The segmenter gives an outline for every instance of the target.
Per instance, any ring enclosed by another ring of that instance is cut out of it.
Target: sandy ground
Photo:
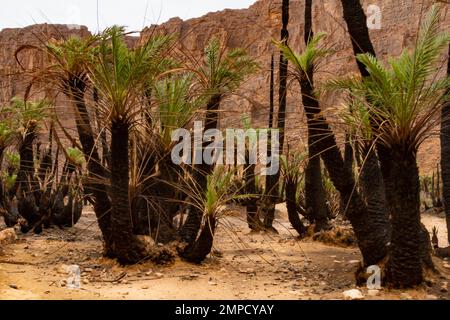
[[[17,241],[7,247],[0,259],[0,299],[120,299],[124,300],[159,299],[285,299],[289,300],[324,299],[342,299],[344,290],[355,289],[354,276],[360,257],[358,249],[353,247],[347,248],[322,244],[308,239],[299,241],[294,236],[281,206],[276,224],[280,235],[249,234],[243,214],[237,212],[223,220],[215,240],[215,249],[218,253],[210,257],[201,265],[193,265],[177,260],[175,264],[163,267],[145,263],[129,267],[121,267],[116,262],[102,257],[101,237],[92,211],[87,210],[75,228],[63,230],[55,228],[46,230],[40,235],[20,235]],[[449,262],[437,259],[435,263],[441,274],[431,276],[429,283],[418,289],[409,291],[383,290],[372,296],[366,288],[358,288],[367,299],[450,299],[450,294],[441,287],[447,287],[450,276]],[[439,227],[440,245],[446,246],[445,222],[442,216],[425,214],[423,220],[429,230],[434,226]],[[78,265],[81,269],[81,287],[77,289],[68,289],[65,284],[68,276],[64,265]]]

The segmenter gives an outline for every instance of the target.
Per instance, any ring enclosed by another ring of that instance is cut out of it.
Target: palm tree
[[[97,51],[88,67],[91,80],[98,91],[99,97],[98,105],[104,118],[109,125],[111,136],[111,218],[110,222],[111,226],[111,248],[110,252],[122,263],[135,263],[146,257],[147,247],[133,233],[133,227],[130,209],[131,205],[129,194],[129,171],[130,167],[129,152],[130,131],[141,111],[139,107],[149,78],[154,75],[155,67],[165,54],[168,47],[170,37],[158,37],[150,38],[144,45],[133,50],[129,50],[124,41],[124,29],[116,26],[105,31],[100,40]]]
[[[319,102],[315,97],[314,92],[314,66],[317,60],[325,56],[330,51],[325,48],[321,48],[317,45],[326,35],[322,33],[314,36],[311,30],[304,37],[308,40],[305,50],[301,55],[297,55],[287,46],[280,43],[276,43],[288,60],[293,64],[294,70],[294,74],[300,85],[302,93],[302,101],[307,118],[308,130],[308,142],[309,158],[307,166],[305,170],[305,189],[306,211],[310,212],[316,223],[316,232],[327,228],[328,222],[327,206],[325,200],[325,193],[323,185],[320,158],[322,151],[318,147],[318,142],[322,137],[323,133],[316,120],[317,115],[321,113]]]
[[[390,237],[390,223],[386,200],[385,190],[377,153],[377,148],[373,146],[373,142],[369,140],[365,140],[356,142],[361,165],[359,177],[359,181],[361,193],[368,208],[370,218],[373,222],[384,226],[384,233],[387,239]],[[355,59],[358,54],[368,53],[376,57],[375,50],[371,41],[367,24],[367,18],[359,0],[342,0],[343,14],[350,36]],[[368,77],[369,73],[362,63],[356,59],[357,66],[362,77]]]
[[[363,110],[360,114],[370,114],[370,121],[360,121],[359,126],[374,136],[377,144],[389,210],[392,218],[392,237],[387,268],[387,282],[397,287],[409,287],[419,284],[423,281],[422,269],[430,264],[431,259],[421,243],[423,239],[423,231],[420,220],[420,186],[417,162],[417,151],[422,142],[429,136],[432,129],[439,120],[440,107],[448,98],[448,89],[450,78],[438,80],[435,66],[443,49],[447,47],[450,40],[449,33],[439,33],[439,11],[434,5],[421,27],[414,52],[405,51],[399,58],[390,59],[388,69],[371,54],[361,54],[356,57],[369,75],[361,80],[353,78],[333,81],[329,84],[337,88],[344,88]],[[429,248],[429,236],[424,245]]]
[[[187,128],[198,111],[204,104],[204,96],[195,89],[193,73],[181,72],[179,73],[169,73],[164,77],[151,84],[152,98],[149,107],[145,112],[144,130],[135,130],[134,137],[133,154],[137,153],[132,168],[132,183],[133,215],[142,216],[133,224],[140,229],[139,234],[148,229],[156,242],[167,243],[179,237],[173,225],[173,219],[179,213],[180,203],[184,194],[173,185],[183,183],[181,178],[182,168],[171,161],[171,152],[175,143],[172,139],[172,133],[179,128]],[[149,206],[155,208],[152,213],[148,211]]]
[[[233,201],[245,200],[255,195],[242,194],[241,190],[232,190],[234,183],[235,170],[228,170],[223,166],[217,166],[214,170],[212,174],[208,175],[206,189],[203,189],[192,176],[188,178],[186,186],[181,187],[186,189],[184,192],[190,195],[192,205],[202,212],[202,226],[200,231],[198,237],[181,252],[181,256],[189,262],[198,263],[202,262],[211,251],[213,244],[215,231],[219,222],[223,217],[223,206]]]
[[[19,124],[18,131],[20,137],[19,142],[20,168],[19,170],[17,187],[21,192],[32,193],[37,191],[36,182],[34,175],[34,161],[35,159],[33,147],[38,135],[38,131],[48,110],[48,103],[44,100],[36,102],[27,102],[17,98],[14,98],[12,102],[12,110]]]
[[[110,219],[109,215],[111,208],[111,203],[105,186],[106,170],[101,164],[99,153],[95,143],[96,139],[94,135],[85,99],[85,94],[89,84],[86,68],[90,60],[98,38],[94,37],[81,38],[74,36],[66,40],[45,44],[43,48],[32,46],[22,46],[15,53],[16,59],[20,65],[19,54],[25,50],[35,50],[44,53],[49,60],[48,66],[41,70],[36,71],[32,70],[33,76],[33,81],[29,84],[28,92],[35,83],[49,84],[56,86],[60,92],[64,94],[69,98],[73,105],[76,116],[75,119],[80,142],[87,162],[87,168],[90,174],[88,182],[85,185],[85,192],[94,196],[94,209],[105,243],[105,249],[107,256],[110,247],[108,235],[110,235]]]
[[[441,132],[440,136],[441,146],[441,158],[442,178],[443,186],[442,190],[444,203],[444,208],[446,216],[446,220],[448,232],[448,239],[450,244],[450,104],[448,100],[444,104],[442,108],[441,119]],[[449,55],[447,69],[447,76],[450,77],[450,44],[449,46]],[[447,89],[447,95],[450,95],[449,89]]]
[[[314,63],[312,60],[309,64],[309,69],[305,69],[300,75],[298,79],[302,93],[302,99],[305,113],[307,117],[308,131],[308,138],[309,160],[305,172],[305,198],[306,210],[312,212],[315,224],[315,231],[320,231],[328,228],[328,210],[325,199],[325,193],[323,185],[320,155],[321,151],[316,148],[316,141],[321,137],[321,131],[314,127],[313,117],[321,111],[317,101],[313,99],[314,83]],[[305,43],[308,47],[306,52],[315,47],[316,43],[311,43],[314,38],[314,34],[312,28],[312,0],[305,1],[305,30],[304,35]],[[319,52],[315,54],[318,58],[323,54]]]
[[[280,52],[279,73],[279,99],[278,120],[277,127],[280,131],[280,152],[282,153],[284,148],[285,138],[286,107],[287,97],[288,62],[288,59]],[[266,186],[265,191],[268,203],[266,216],[264,220],[264,227],[269,231],[277,232],[273,225],[275,213],[275,208],[274,204],[278,196],[278,185],[280,178],[280,172],[266,177]],[[289,0],[283,0],[281,9],[282,17],[281,40],[282,44],[287,44],[289,39],[289,33],[288,29],[289,19]]]
[[[188,69],[195,74],[198,85],[200,89],[206,96],[206,104],[205,123],[204,130],[214,129],[218,128],[219,120],[220,105],[224,98],[234,92],[244,80],[248,76],[256,71],[258,67],[254,59],[248,56],[245,50],[238,48],[229,50],[220,42],[218,38],[212,38],[208,43],[204,51],[204,61],[198,66],[193,66]],[[196,238],[201,222],[201,213],[194,207],[188,216],[187,220],[183,228],[182,237],[185,241],[190,242]],[[213,166],[203,163],[195,167],[194,174],[195,179],[202,190],[206,190],[207,176],[213,172]],[[208,143],[204,143],[202,148],[204,151]]]
[[[387,244],[390,240],[385,237],[384,226],[379,224],[375,221],[369,220],[368,209],[361,196],[355,189],[355,180],[353,175],[349,175],[346,169],[344,159],[337,144],[335,136],[329,125],[323,112],[320,112],[320,106],[318,98],[312,88],[304,87],[302,94],[306,93],[307,102],[304,105],[313,105],[312,111],[316,113],[310,119],[311,126],[320,133],[319,139],[315,140],[315,146],[320,152],[321,157],[329,174],[331,180],[340,194],[342,203],[345,204],[346,214],[352,224],[361,252],[363,256],[364,264],[368,266],[379,263],[387,254]],[[319,34],[310,40],[305,50],[302,54],[297,54],[287,45],[280,43],[276,43],[285,56],[292,64],[296,72],[296,77],[301,81],[306,75],[305,71],[311,70],[317,60],[327,54],[328,50],[319,46],[319,42],[324,36],[324,34]]]

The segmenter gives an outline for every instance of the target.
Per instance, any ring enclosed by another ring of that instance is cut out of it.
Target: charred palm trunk
[[[34,157],[33,144],[36,139],[37,135],[36,133],[37,125],[34,121],[27,128],[19,147],[20,165],[16,185],[15,192],[18,188],[22,193],[33,193],[37,191],[37,184],[34,180]]]
[[[119,120],[112,121],[111,128],[111,225],[112,253],[120,262],[125,264],[138,262],[145,257],[146,251],[144,245],[139,242],[133,233],[132,219],[130,210],[129,187],[129,124]]]
[[[355,57],[359,54],[368,53],[376,57],[376,53],[372,44],[369,33],[367,25],[367,17],[361,5],[360,0],[341,0],[342,5],[343,9],[344,18],[346,22],[351,39],[353,50]],[[357,61],[358,68],[360,72],[363,77],[368,77],[369,74],[363,63]]]
[[[392,214],[392,224],[393,228],[389,259],[387,267],[387,281],[391,286],[404,288],[410,287],[420,284],[423,280],[422,268],[421,245],[420,196],[420,189],[419,174],[417,165],[415,152],[407,149],[403,146],[395,146],[392,150],[380,149],[380,154],[381,166],[385,183],[386,194],[390,211]]]
[[[188,245],[185,249],[181,254],[181,257],[190,262],[195,263],[201,263],[207,256],[211,252],[213,244],[214,236],[217,224],[217,222],[214,216],[210,215],[211,216],[206,217],[200,232],[200,234],[196,240]]]
[[[111,209],[111,204],[104,181],[106,177],[106,173],[100,162],[100,158],[96,146],[93,132],[85,102],[84,98],[85,84],[78,81],[71,88],[71,98],[73,99],[77,114],[76,121],[76,125],[80,141],[87,163],[87,167],[90,175],[89,180],[85,185],[85,192],[94,196],[94,209],[100,229],[102,233],[105,243],[105,253],[110,256],[111,242],[110,217]]]
[[[296,197],[298,185],[298,178],[288,175],[285,180],[286,190],[286,203],[288,215],[289,220],[292,226],[297,232],[301,236],[307,233],[307,229],[302,222],[299,215],[299,207],[297,203],[297,199]]]
[[[450,103],[448,100],[442,108],[441,119],[441,133],[440,137],[441,141],[441,160],[442,178],[443,186],[442,190],[444,206],[445,211],[448,234],[448,240],[450,244]],[[450,44],[449,46],[449,56],[448,61],[447,76],[450,76]],[[450,89],[447,89],[448,94]]]
[[[98,105],[99,98],[98,93],[98,89],[94,87],[93,92],[93,99],[96,105],[96,114],[95,112],[96,117],[98,132],[99,132],[102,149],[102,155],[101,164],[104,166],[108,166],[110,163],[110,153],[107,141],[107,134],[105,129],[101,127],[100,115]]]
[[[321,138],[317,142],[318,149],[322,150],[321,155],[332,182],[341,195],[342,201],[346,206],[347,210],[347,216],[351,223],[358,241],[358,244],[364,260],[364,265],[371,265],[379,263],[387,254],[389,239],[385,235],[381,226],[368,223],[369,217],[367,207],[360,195],[355,188],[355,181],[353,176],[346,173],[343,158],[337,145],[335,137],[323,115],[319,114],[313,119],[315,127],[321,131]]]
[[[320,231],[328,228],[328,212],[322,178],[322,173],[320,156],[321,150],[317,148],[317,140],[321,138],[321,131],[316,128],[313,119],[321,111],[318,100],[314,98],[314,66],[311,66],[309,70],[303,74],[300,80],[300,84],[302,93],[302,101],[307,118],[308,132],[308,142],[309,160],[305,172],[305,199],[306,209],[314,219],[315,227],[315,231]],[[308,44],[313,35],[312,24],[312,0],[306,0],[305,5],[305,32],[304,34],[305,44]]]
[[[386,211],[386,200],[382,177],[378,163],[378,157],[375,151],[370,150],[370,146],[366,146],[363,151],[362,156],[367,160],[363,166],[360,178],[362,185],[370,186],[370,191],[366,194],[363,188],[363,193],[371,211],[378,211],[380,215],[379,219],[384,219],[384,224],[389,224],[389,215]],[[355,58],[359,54],[368,53],[376,57],[376,53],[370,38],[369,31],[367,25],[367,18],[359,0],[342,0],[344,18],[348,28]],[[363,63],[357,60],[357,65],[362,78],[370,76]]]
[[[245,166],[244,172],[245,190],[246,195],[251,195],[254,196],[246,200],[247,217],[247,221],[249,228],[253,231],[261,231],[262,227],[261,221],[259,217],[257,205],[257,200],[256,196],[257,190],[255,183],[255,174],[256,164],[249,164]],[[247,153],[247,163],[249,163],[248,151]]]
[[[278,120],[278,124],[277,126],[280,131],[279,139],[280,153],[282,153],[284,148],[285,136],[286,109],[287,95],[288,61],[281,52],[280,54],[279,75],[279,99]],[[282,0],[282,20],[281,39],[282,43],[287,44],[289,37],[288,27],[289,19],[289,0]],[[278,171],[275,175],[267,176],[268,182],[268,188],[266,188],[266,193],[268,193],[270,202],[275,203],[278,198],[278,186],[280,178],[280,172]],[[273,228],[273,223],[275,215],[275,206],[271,205],[270,204],[264,221],[264,225],[267,230],[277,231]]]
[[[190,244],[192,244],[196,239],[202,223],[203,212],[198,208],[194,206],[191,206],[186,220],[181,231],[181,236],[183,240]],[[218,127],[219,119],[219,113],[221,99],[221,95],[213,95],[207,105],[205,120],[205,131],[212,129],[216,129]],[[204,161],[199,165],[195,165],[193,176],[197,186],[198,190],[205,191],[207,187],[207,176],[212,173],[214,169],[214,165],[208,165]],[[209,143],[202,143],[202,155],[208,144]]]
[[[389,211],[387,205],[385,188],[383,178],[380,167],[378,158],[375,152],[371,146],[365,146],[361,153],[363,157],[362,161],[362,165],[360,173],[360,188],[361,194],[366,203],[369,217],[369,221],[377,227],[386,239],[390,239],[392,230]]]
[[[386,209],[388,206],[386,202],[386,197],[384,187],[384,183],[378,162],[378,157],[374,151],[366,153],[367,163],[363,165],[361,180],[362,186],[370,186],[370,192],[364,194],[369,213],[370,222],[381,234],[377,235],[388,242],[391,231],[391,227],[389,219],[389,213]],[[343,12],[344,18],[348,28],[355,58],[359,54],[368,53],[376,57],[376,53],[370,38],[369,31],[367,25],[367,18],[359,0],[342,0]],[[371,76],[362,62],[356,61],[362,78]],[[387,252],[384,249],[380,248],[380,254]],[[377,144],[377,152],[379,148]]]

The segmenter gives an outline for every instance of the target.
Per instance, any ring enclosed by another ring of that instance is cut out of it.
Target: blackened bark
[[[105,242],[105,251],[106,255],[110,255],[111,234],[110,225],[111,204],[104,181],[106,177],[106,172],[100,162],[98,151],[95,145],[95,141],[92,128],[84,99],[85,86],[82,83],[77,86],[72,86],[70,95],[74,102],[74,105],[78,114],[76,118],[76,125],[80,141],[87,164],[87,168],[90,176],[88,181],[85,185],[85,193],[91,193],[94,197],[94,211]]]
[[[279,99],[278,120],[278,124],[277,126],[280,131],[279,138],[280,153],[283,153],[285,138],[286,107],[287,93],[288,62],[288,61],[281,52],[280,54],[279,75]],[[289,0],[282,0],[282,18],[281,41],[282,43],[287,44],[289,39],[288,25],[289,21]],[[271,202],[275,202],[278,197],[278,186],[280,178],[280,172],[278,171],[275,175],[267,176],[268,182],[268,188],[266,188],[266,193],[268,193]],[[264,225],[266,229],[276,231],[273,227],[273,223],[275,214],[275,206],[269,206],[269,209],[264,220]]]
[[[369,31],[367,25],[367,17],[365,13],[359,0],[341,0],[343,8],[344,19],[345,19],[351,39],[351,41],[355,57],[359,54],[368,53],[374,56],[376,56],[374,48],[370,39]],[[358,67],[360,72],[363,77],[367,77],[370,75],[362,62],[357,61]]]
[[[354,160],[354,152],[353,147],[351,143],[351,135],[347,133],[346,136],[346,142],[344,150],[344,164],[345,170],[349,176],[354,174],[353,168]]]
[[[269,93],[269,129],[274,129],[273,128],[274,124],[274,57],[272,53],[271,64],[270,78]],[[264,200],[270,200],[268,199],[272,193],[272,189],[276,186],[276,182],[275,177],[270,176],[266,176],[265,183],[265,193],[262,198],[267,198]],[[267,153],[269,160],[272,156],[272,152],[271,148],[268,148]],[[272,132],[269,130],[268,135],[268,141],[271,141],[271,136]]]
[[[273,128],[274,118],[274,68],[274,56],[272,53],[271,60],[270,74],[269,95],[269,124],[268,128]],[[269,147],[268,152],[272,151]]]
[[[285,178],[286,192],[286,203],[288,215],[289,220],[293,228],[297,231],[300,236],[303,236],[307,231],[307,229],[302,222],[299,215],[299,208],[296,197],[297,192],[298,180],[294,177],[289,176]]]
[[[383,232],[378,225],[372,225],[369,221],[369,217],[366,205],[355,188],[354,176],[346,174],[344,163],[341,153],[336,143],[336,139],[327,122],[323,114],[319,114],[313,119],[315,127],[321,130],[321,138],[317,142],[318,149],[323,150],[321,155],[331,180],[341,196],[343,203],[346,204],[347,212],[347,216],[351,223],[358,241],[358,245],[361,251],[365,265],[373,265],[378,263],[387,255],[389,239],[385,237]]]
[[[361,153],[363,157],[360,175],[360,186],[361,194],[366,203],[370,222],[383,233],[383,236],[390,240],[392,229],[389,211],[387,205],[385,187],[377,155],[371,146],[366,146]]]
[[[448,240],[450,244],[450,101],[446,101],[443,106],[441,113],[441,132],[440,136],[441,146],[441,158],[442,180],[443,184],[442,193],[448,233]],[[450,44],[449,46],[449,54],[447,72],[447,76],[450,76]],[[447,89],[447,94],[449,94],[450,88]]]
[[[370,156],[368,164],[362,169],[367,170],[360,179],[367,179],[361,183],[366,186],[370,185],[371,190],[370,195],[366,197],[369,213],[369,220],[380,233],[377,236],[385,241],[382,242],[389,243],[390,228],[386,230],[387,225],[391,225],[388,219],[389,213],[384,210],[387,206],[386,202],[385,190],[383,190],[383,185],[386,181],[383,181],[379,166],[377,165],[378,161],[377,155],[374,151]],[[341,0],[344,18],[348,28],[355,58],[357,55],[367,53],[376,56],[375,50],[371,41],[367,24],[367,18],[359,0]],[[356,61],[360,73],[363,78],[370,76],[363,63]],[[385,254],[388,252],[380,247],[380,254]],[[379,148],[377,143],[377,152]]]
[[[25,134],[22,139],[19,146],[20,164],[15,186],[13,188],[15,194],[18,189],[22,192],[27,193],[32,193],[38,190],[37,185],[34,176],[34,158],[33,145],[35,140],[37,136],[36,129],[37,131],[37,124],[32,122],[26,130]]]
[[[94,87],[93,92],[93,99],[96,105],[96,112],[95,112],[97,124],[98,132],[99,132],[102,149],[102,155],[101,164],[104,166],[108,166],[110,163],[110,153],[107,141],[107,136],[106,129],[101,126],[100,116],[98,103],[99,101],[98,89]]]
[[[305,197],[306,211],[310,213],[314,220],[315,226],[315,231],[320,231],[328,228],[328,212],[322,178],[320,154],[322,150],[318,149],[316,144],[318,139],[321,139],[321,131],[316,128],[313,119],[315,115],[321,112],[318,100],[314,96],[314,66],[310,66],[310,68],[307,72],[303,72],[302,76],[299,80],[301,88],[303,106],[307,117],[308,133],[308,142],[309,160],[305,172]],[[312,28],[312,0],[306,0],[305,5],[305,29],[304,36],[305,44],[308,44],[310,40],[314,36]]]
[[[191,245],[195,240],[201,227],[202,217],[203,214],[201,210],[195,206],[191,206],[187,217],[181,231],[181,238]],[[205,131],[212,129],[216,129],[218,127],[219,119],[219,112],[221,99],[221,95],[213,95],[207,105],[205,119]],[[193,174],[194,181],[196,182],[198,190],[205,191],[207,187],[207,177],[214,171],[214,165],[209,165],[202,161],[202,164],[195,166]],[[209,143],[203,143],[202,148],[203,153]],[[197,196],[203,196],[202,194]]]
[[[246,195],[252,195],[252,197],[246,200],[247,220],[248,225],[251,230],[256,231],[260,231],[262,228],[262,224],[258,214],[257,199],[256,195],[257,191],[255,183],[255,174],[256,164],[249,164],[245,166],[244,172],[245,190]],[[247,155],[247,164],[249,160]]]
[[[344,18],[346,22],[351,39],[354,55],[355,57],[360,54],[370,54],[375,57],[376,53],[370,38],[369,31],[367,24],[367,17],[359,0],[342,0]],[[360,179],[363,185],[370,185],[370,197],[366,197],[370,209],[371,208],[386,208],[383,184],[382,177],[378,164],[378,158],[375,152],[371,152],[367,164],[363,167]],[[364,78],[370,76],[370,75],[365,66],[360,61],[356,61],[361,75]],[[385,217],[387,215],[380,209],[380,214]],[[362,181],[367,178],[369,181]],[[366,151],[368,151],[368,147],[365,147]],[[362,155],[366,157],[368,153]]]
[[[120,262],[125,264],[138,262],[145,258],[146,250],[142,243],[142,246],[133,233],[132,219],[130,210],[129,187],[129,124],[119,121],[113,121],[111,125],[111,220],[111,226],[112,252],[114,256]]]
[[[423,281],[421,249],[421,243],[422,235],[420,217],[420,189],[419,174],[417,165],[415,152],[407,149],[403,146],[395,146],[390,150],[384,148],[380,148],[379,156],[381,163],[381,168],[385,183],[387,202],[392,215],[391,219],[393,228],[389,258],[387,266],[387,281],[391,286],[404,288],[418,285]]]
[[[188,245],[180,255],[181,257],[190,262],[195,263],[201,263],[207,256],[211,251],[213,244],[215,230],[217,225],[217,221],[213,215],[209,215],[211,216],[206,217],[202,228],[200,234],[197,239]]]

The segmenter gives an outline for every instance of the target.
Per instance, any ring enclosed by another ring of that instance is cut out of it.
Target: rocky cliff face
[[[78,29],[72,29],[64,25],[55,25],[43,24],[41,25],[35,25],[24,28],[8,29],[3,29],[0,33],[0,102],[8,101],[12,97],[23,94],[26,84],[30,81],[23,74],[21,69],[14,56],[17,49],[24,45],[35,46],[41,47],[42,44],[54,40],[66,39],[73,35],[77,35],[82,37],[91,35],[85,26]],[[46,58],[43,54],[36,50],[26,50],[17,57],[23,67],[29,70],[34,69],[43,68],[46,64]],[[37,89],[35,94],[38,94]]]
[[[259,62],[261,70],[247,81],[238,92],[224,103],[221,115],[221,125],[225,127],[235,127],[240,125],[240,115],[246,113],[250,115],[254,126],[268,126],[268,120],[270,59],[274,53],[276,63],[279,59],[278,53],[270,41],[280,38],[281,18],[281,0],[260,0],[246,10],[227,10],[208,14],[203,17],[184,21],[176,17],[161,25],[148,27],[142,33],[143,41],[154,32],[171,33],[177,34],[181,47],[190,51],[196,56],[200,56],[205,45],[212,36],[220,37],[230,48],[239,47],[246,48],[249,54]],[[431,0],[361,0],[366,13],[373,23],[377,22],[377,7],[381,10],[380,29],[371,29],[370,36],[379,57],[384,59],[392,55],[397,56],[406,48],[413,46],[421,17],[435,1]],[[326,42],[336,51],[321,63],[316,75],[317,83],[332,76],[358,72],[356,66],[349,36],[347,32],[340,1],[332,0],[313,1],[313,28],[315,33],[324,32],[328,35]],[[300,100],[298,83],[291,81],[287,110],[287,143],[294,147],[305,142],[305,121]],[[291,0],[289,29],[291,46],[299,52],[304,48],[304,0]],[[435,137],[423,145],[420,156],[421,166],[424,172],[434,169],[439,157],[439,141]],[[340,123],[336,116],[341,102],[338,96],[329,93],[321,99],[322,106],[327,107],[327,112],[338,134],[342,136],[343,132],[339,127]],[[450,6],[442,5],[442,29],[449,29],[450,21],[448,13]],[[443,60],[447,59],[447,55],[443,53]]]
[[[254,126],[265,127],[268,121],[269,79],[270,60],[273,53],[276,63],[279,59],[278,52],[271,43],[271,39],[279,39],[281,20],[281,0],[259,0],[248,9],[238,10],[226,10],[208,14],[200,18],[183,21],[176,17],[161,25],[148,27],[140,34],[142,42],[154,32],[173,33],[178,35],[180,49],[187,50],[199,58],[205,45],[211,37],[216,36],[225,41],[228,47],[243,47],[259,62],[261,70],[246,81],[240,90],[226,100],[221,115],[221,126],[226,127],[240,127],[242,113],[250,114]],[[380,29],[371,29],[371,37],[379,57],[385,58],[389,55],[398,55],[406,47],[411,47],[414,42],[420,17],[434,1],[426,0],[422,9],[422,0],[361,0],[369,16],[374,14],[373,8],[380,8],[381,14]],[[62,25],[38,25],[20,29],[6,29],[0,32],[0,101],[4,103],[13,96],[23,94],[27,79],[20,75],[18,66],[14,58],[15,49],[24,44],[37,44],[44,40],[66,38],[73,34],[85,36],[90,34],[86,28],[72,29]],[[341,75],[357,71],[349,37],[342,16],[340,1],[334,0],[315,1],[313,10],[314,32],[322,31],[328,33],[327,42],[336,52],[321,63],[316,75],[318,82],[332,76]],[[299,96],[299,88],[297,82],[291,81],[287,112],[287,143],[294,147],[305,142],[305,121]],[[290,0],[290,43],[298,52],[304,47],[303,38],[304,22],[304,0]],[[431,139],[423,146],[420,158],[424,173],[434,168],[439,158],[439,142],[435,139]],[[325,95],[321,101],[337,132],[342,135],[337,115],[340,104],[339,96]],[[29,52],[20,56],[21,62],[28,67],[45,65],[45,57]],[[442,5],[443,28],[449,29],[450,25],[448,14],[450,6]],[[67,108],[67,101],[60,97],[57,103],[63,109],[62,113],[70,119],[70,113],[64,112]],[[44,93],[36,89],[33,94],[41,97]],[[443,53],[443,59],[448,58]]]
[[[72,29],[64,25],[57,25],[41,24],[18,29],[5,29],[0,32],[0,104],[7,104],[14,97],[23,97],[26,89],[32,79],[24,73],[20,65],[27,70],[40,69],[44,68],[48,63],[48,57],[38,50],[31,49],[23,51],[16,56],[20,63],[16,62],[15,52],[24,45],[42,47],[42,44],[52,41],[66,39],[73,35],[84,37],[91,35],[86,27],[81,27],[78,29]],[[47,98],[48,99],[55,99],[55,109],[61,122],[68,127],[74,127],[74,116],[72,108],[66,97],[61,94],[56,96],[56,92],[52,90],[51,83],[44,86],[34,85],[30,93],[30,100]],[[41,137],[44,142],[48,142],[47,137],[48,122],[41,130]],[[63,137],[62,141],[66,141]]]

